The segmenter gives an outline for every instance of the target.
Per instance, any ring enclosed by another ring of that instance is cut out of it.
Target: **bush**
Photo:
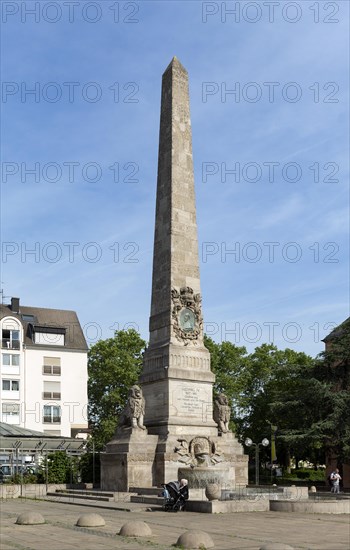
[[[303,480],[316,481],[325,481],[326,473],[325,475],[325,470],[320,470],[308,469],[304,468],[302,469],[296,469],[292,470],[292,474],[295,478]]]
[[[296,482],[300,481],[309,482],[325,482],[326,478],[325,469],[316,470],[312,469],[303,468],[301,469],[293,469],[290,474],[284,473],[282,478],[277,478],[277,483],[282,484],[286,482]]]
[[[4,482],[7,484],[14,484],[19,485],[23,483],[24,484],[36,484],[38,481],[38,476],[34,473],[25,473],[22,475],[17,473],[17,474],[12,475],[12,476]]]
[[[41,466],[41,470],[38,476],[39,482],[44,482],[56,484],[73,483],[77,483],[79,476],[79,459],[76,457],[70,457],[63,451],[56,451],[56,452],[48,454]]]

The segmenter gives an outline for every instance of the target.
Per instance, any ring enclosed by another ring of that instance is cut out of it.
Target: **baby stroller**
[[[164,504],[163,506],[165,511],[175,511],[173,512],[182,511],[185,509],[185,501],[189,499],[188,486],[186,485],[182,487],[178,481],[173,481],[166,484],[161,485],[164,489],[163,493],[164,499]]]

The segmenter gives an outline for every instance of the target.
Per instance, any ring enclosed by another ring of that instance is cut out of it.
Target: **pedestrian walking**
[[[342,479],[339,473],[339,469],[337,468],[330,474],[330,478],[332,485],[331,492],[336,493],[334,494],[339,494],[340,490],[340,480]]]

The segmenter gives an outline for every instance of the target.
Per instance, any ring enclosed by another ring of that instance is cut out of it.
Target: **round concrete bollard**
[[[93,513],[86,513],[81,515],[78,519],[76,523],[76,526],[83,527],[98,527],[105,526],[105,520],[99,514]]]
[[[29,511],[31,512],[25,512],[19,515],[15,523],[21,525],[35,525],[44,524],[45,522],[44,517],[39,513]]]
[[[261,546],[259,550],[294,550],[293,547],[290,546],[286,544],[280,543],[268,543]]]
[[[179,537],[175,546],[179,546],[185,549],[190,549],[213,548],[214,544],[210,536],[206,532],[194,530],[191,530],[184,533]]]
[[[131,521],[124,524],[121,528],[119,532],[119,536],[134,537],[143,537],[152,536],[152,531],[148,524],[142,521]]]
[[[310,493],[316,493],[317,491],[316,487],[315,486],[311,486],[309,490]]]

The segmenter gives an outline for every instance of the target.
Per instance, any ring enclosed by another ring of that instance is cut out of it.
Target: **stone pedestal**
[[[138,428],[131,428],[124,430],[108,443],[106,447],[106,452],[101,453],[101,489],[111,491],[126,492],[131,487],[150,487],[154,485],[156,461],[156,449],[158,441],[158,437],[153,435],[149,435],[146,430],[142,430]]]

